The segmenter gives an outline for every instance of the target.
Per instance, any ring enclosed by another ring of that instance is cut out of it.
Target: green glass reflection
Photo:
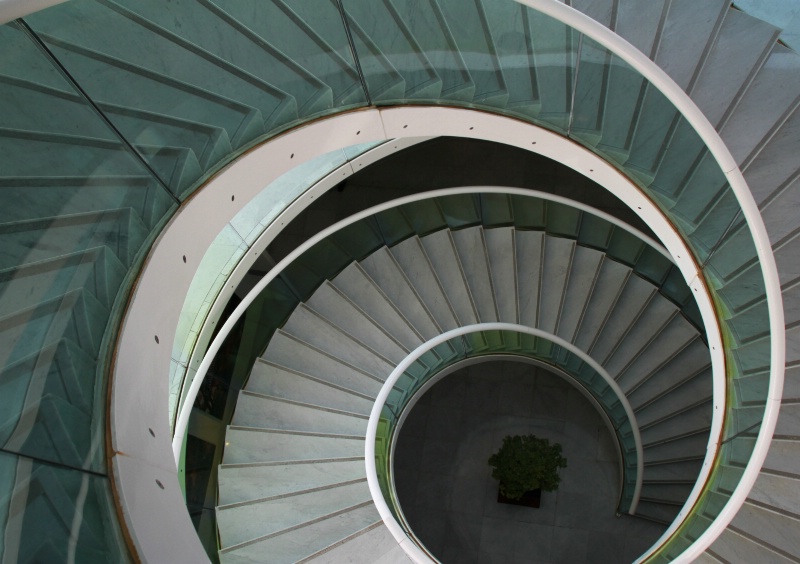
[[[337,9],[332,3],[316,3],[314,10],[280,1],[222,3],[177,1],[166,4],[157,0],[96,2],[91,0],[79,0],[28,16],[25,20],[103,112],[174,194],[183,199],[219,167],[257,141],[310,119],[365,104],[366,100]]]
[[[175,206],[173,200],[51,59],[47,57],[21,25],[0,25],[0,53],[13,53],[14,57],[0,57],[0,97],[4,110],[0,116],[0,184],[4,192],[4,204],[0,213],[0,291],[2,295],[0,341],[0,442],[5,450],[71,467],[106,472],[104,458],[106,342],[111,338],[109,321],[119,317],[120,299],[156,229]]]
[[[0,552],[4,562],[130,562],[125,543],[117,522],[116,512],[108,478],[85,472],[39,462],[24,456],[15,456],[2,452],[0,456],[0,532]]]

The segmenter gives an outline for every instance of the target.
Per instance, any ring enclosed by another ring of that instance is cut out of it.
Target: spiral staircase
[[[406,105],[453,106],[500,114],[559,133],[612,163],[653,200],[690,247],[714,298],[725,339],[730,409],[710,490],[659,561],[675,559],[716,517],[744,474],[769,402],[770,342],[768,295],[745,214],[712,150],[667,96],[619,53],[551,16],[508,0],[260,2],[74,0],[31,13],[0,1],[0,84],[0,346],[0,530],[2,561],[124,561],[130,557],[118,516],[108,460],[114,455],[106,440],[109,382],[118,332],[148,253],[178,211],[191,205],[193,195],[220,171],[256,147],[305,123],[363,108]],[[643,277],[637,263],[560,233],[478,223],[407,235],[357,256],[310,289],[292,291],[299,305],[275,333],[239,401],[220,472],[219,524],[223,559],[249,562],[268,548],[276,559],[407,558],[373,507],[363,464],[365,430],[373,399],[400,358],[443,331],[478,323],[505,322],[549,331],[589,354],[619,383],[639,420],[645,467],[639,512],[670,523],[691,489],[684,471],[696,474],[706,448],[711,398],[706,343],[687,302],[664,288],[664,279]],[[745,179],[764,222],[777,266],[786,327],[786,382],[774,437],[761,473],[735,517],[700,558],[707,562],[795,562],[799,559],[797,486],[798,246],[797,205],[800,57],[779,39],[782,31],[720,0],[573,0],[568,3],[650,58],[686,93],[718,133]],[[535,9],[552,3],[530,0]]]
[[[219,473],[220,504],[217,511],[223,561],[256,560],[259,554],[269,554],[271,561],[295,562],[327,553],[331,546],[351,553],[363,550],[363,534],[381,537],[374,556],[397,545],[372,505],[363,460],[367,421],[381,385],[400,362],[427,340],[454,328],[497,322],[534,327],[565,339],[601,362],[631,402],[641,435],[644,474],[636,515],[669,525],[687,498],[705,456],[712,409],[709,352],[700,332],[691,321],[693,300],[687,287],[671,288],[677,270],[654,249],[590,214],[574,214],[567,207],[525,204],[532,198],[504,199],[495,194],[493,203],[518,218],[531,216],[533,208],[547,209],[545,225],[554,229],[568,212],[574,221],[609,235],[607,240],[626,238],[627,245],[610,244],[605,252],[541,231],[511,227],[443,229],[421,237],[416,235],[390,247],[383,246],[323,284],[276,330],[238,399]],[[477,353],[522,354],[526,347],[508,333],[503,344],[483,345]],[[436,202],[395,209],[405,217],[421,217],[447,207]],[[619,401],[600,380],[589,385],[610,411]],[[616,250],[638,248],[630,267],[619,261]],[[556,354],[540,352],[533,357],[552,361]],[[619,442],[632,441],[630,427]],[[640,274],[648,268],[653,275],[649,281]],[[688,316],[681,311],[681,296]]]

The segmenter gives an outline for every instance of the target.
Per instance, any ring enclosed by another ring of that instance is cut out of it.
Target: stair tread
[[[465,277],[464,268],[457,253],[452,234],[450,230],[441,230],[420,239],[421,244],[443,292],[456,317],[455,322],[460,326],[478,323],[478,313]]]
[[[579,326],[589,302],[593,288],[604,259],[603,253],[581,246],[576,246],[574,253],[567,287],[564,295],[562,308],[559,319],[557,332],[558,336],[570,342],[574,341]]]
[[[709,54],[702,71],[691,93],[691,97],[712,124],[717,126],[748,80],[751,74],[760,64],[777,40],[780,29],[737,10],[728,9],[717,39]]]
[[[294,311],[283,327],[282,331],[311,345],[325,353],[376,377],[381,380],[385,380],[394,368],[389,360],[381,357],[378,352],[370,349],[365,345],[349,336],[338,327],[317,315],[304,304],[300,304]]]
[[[359,263],[352,263],[339,274],[332,282],[335,287],[373,319],[381,327],[402,344],[406,350],[413,350],[424,341],[404,315],[408,315],[405,310],[400,310],[376,284],[363,269]]]
[[[302,493],[288,497],[230,507],[218,507],[216,512],[222,547],[229,547],[270,535],[348,510],[371,502],[371,496],[365,479],[356,483],[333,487],[318,492]]]
[[[412,237],[391,248],[391,253],[404,273],[405,277],[413,287],[416,294],[433,317],[438,327],[445,331],[458,327],[458,322],[443,290],[425,253],[419,238]],[[375,279],[374,271],[370,271],[371,276]]]
[[[283,495],[365,478],[366,474],[364,460],[340,460],[336,461],[301,464],[285,464],[269,466],[248,466],[240,467],[220,466],[218,475],[219,493],[218,505],[223,506],[246,501]]]
[[[495,299],[497,303],[499,320],[508,323],[519,323],[518,308],[515,245],[514,240],[516,231],[511,227],[485,229],[485,236],[492,280],[492,284],[495,291]]]
[[[498,321],[498,315],[494,289],[492,283],[488,255],[484,235],[484,230],[480,227],[472,227],[451,232],[452,238],[461,267],[462,266],[468,292],[472,298],[478,321],[482,323],[494,322]]]
[[[544,242],[544,236],[542,232],[517,230],[515,234],[518,302],[519,312],[519,323],[526,326],[535,327],[539,316],[540,288],[541,284],[541,271],[543,262]]]
[[[355,367],[346,364],[298,340],[279,330],[272,338],[262,358],[277,365],[301,372],[342,387],[371,396],[376,397],[381,387],[381,383],[371,376],[360,371]]]
[[[251,563],[263,561],[264,554],[269,554],[271,563],[279,564],[292,564],[305,558],[312,557],[320,551],[335,547],[338,543],[355,535],[364,534],[380,523],[380,516],[374,506],[370,504],[287,532],[273,537],[230,549],[223,548],[220,552],[220,561],[225,564]]]
[[[224,464],[234,464],[268,462],[281,462],[311,460],[364,457],[364,438],[324,436],[289,432],[277,432],[269,430],[229,428],[226,434],[226,446],[223,460]]]
[[[410,352],[405,349],[383,330],[379,324],[349,300],[330,283],[325,281],[306,302],[308,307],[332,323],[336,324],[341,330],[372,349],[379,352],[385,358],[395,363],[399,362]]]
[[[723,531],[708,550],[730,562],[740,561],[747,562],[768,562],[776,564],[789,564],[797,561],[793,558],[789,558],[773,550],[773,548],[743,535],[733,528],[729,527]]]
[[[372,406],[372,400],[361,394],[325,383],[313,377],[289,370],[265,361],[257,358],[245,389],[263,394],[295,401],[301,401],[316,405],[323,405],[330,408],[369,416]]]
[[[432,338],[439,334],[440,330],[435,321],[432,312],[428,310],[423,299],[417,292],[400,265],[395,261],[394,253],[385,248],[380,249],[362,261],[361,265],[380,290],[389,297],[396,308],[404,314],[415,329],[425,340]]]
[[[576,245],[573,240],[558,237],[546,236],[544,242],[544,258],[542,266],[539,313],[537,326],[548,333],[555,333],[560,313],[563,307],[563,300],[566,290],[572,260]]]
[[[337,546],[326,552],[311,559],[308,563],[319,564],[331,564],[346,561],[352,564],[410,564],[412,560],[385,525],[380,525]]]
[[[308,404],[302,404],[244,391],[239,396],[231,424],[235,426],[263,428],[348,435],[359,435],[366,432],[367,417],[331,411]]]

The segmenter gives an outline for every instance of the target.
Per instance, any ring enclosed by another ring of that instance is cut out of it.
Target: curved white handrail
[[[342,228],[379,212],[411,202],[442,196],[470,193],[503,193],[540,198],[568,205],[597,216],[629,232],[642,240],[651,244],[665,256],[671,259],[669,252],[650,238],[622,221],[606,213],[581,203],[559,196],[539,191],[515,188],[477,186],[436,190],[408,196],[387,202],[359,212],[321,231],[291,252],[260,280],[233,311],[211,343],[197,370],[184,400],[176,421],[172,444],[174,460],[178,463],[192,407],[211,363],[235,324],[257,297],[275,277],[303,253],[314,245]]]
[[[738,201],[755,244],[764,280],[769,315],[771,342],[771,358],[769,391],[761,426],[755,446],[739,483],[723,509],[711,525],[680,557],[690,561],[699,556],[728,525],[744,502],[758,475],[768,452],[779,412],[783,386],[785,359],[785,331],[782,296],[779,277],[769,237],[755,201],[741,171],[732,155],[714,127],[686,92],[664,71],[645,55],[625,40],[598,22],[572,8],[554,0],[514,0],[556,19],[575,29],[608,49],[625,61],[659,90],[676,108],[699,135],[721,168]],[[661,540],[665,540],[681,523],[674,522]],[[637,562],[644,560],[652,551],[640,558]]]
[[[410,366],[421,356],[435,347],[457,337],[481,331],[511,331],[544,338],[568,350],[594,369],[614,392],[621,403],[631,424],[637,453],[637,480],[630,512],[635,513],[642,486],[643,462],[643,452],[640,433],[633,410],[624,393],[614,379],[602,366],[572,343],[544,330],[511,323],[493,322],[462,326],[443,333],[419,346],[401,361],[395,368],[384,383],[373,405],[367,428],[365,451],[365,458],[368,485],[374,502],[385,524],[395,538],[405,549],[410,546],[408,536],[395,518],[385,500],[379,484],[375,459],[375,443],[378,425],[383,407],[394,386]],[[418,562],[430,562],[430,560],[417,560],[418,552],[406,550],[408,554]]]

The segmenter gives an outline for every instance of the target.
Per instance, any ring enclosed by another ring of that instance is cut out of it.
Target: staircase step
[[[643,355],[647,355],[652,346],[662,345],[658,337],[671,326],[671,322],[678,315],[679,309],[668,300],[656,292],[641,313],[622,341],[616,345],[609,359],[604,363],[604,367],[613,377],[618,378],[620,374]]]
[[[381,52],[379,48],[364,29],[349,17],[348,24],[355,52],[359,54],[359,62],[367,89],[373,101],[388,102],[403,99],[406,92],[406,85],[402,76],[392,65]]]
[[[459,263],[462,267],[469,294],[472,298],[479,322],[486,323],[498,321],[498,309],[495,296],[496,292],[492,284],[490,266],[484,231],[481,227],[472,227],[451,232],[452,240],[455,245]]]
[[[370,318],[380,327],[390,335],[407,351],[412,351],[424,342],[421,337],[405,316],[406,312],[400,310],[380,288],[374,282],[359,263],[353,263],[346,268],[331,282],[336,289],[345,296]]]
[[[742,166],[748,162],[760,146],[770,137],[770,133],[776,124],[781,122],[787,111],[796,104],[797,93],[800,89],[800,54],[781,44],[775,43],[766,61],[754,78],[720,133],[723,140],[738,164]]]
[[[459,259],[454,242],[454,237],[449,230],[442,230],[423,237],[420,241],[437,279],[456,317],[456,323],[461,326],[474,324],[478,322],[478,312],[465,275],[465,268]],[[477,248],[472,252],[479,252]]]
[[[782,475],[762,470],[747,498],[763,506],[771,508],[777,511],[800,515],[800,499],[797,486],[800,479],[800,475],[795,474],[789,475]]]
[[[654,288],[642,279],[636,276],[629,276],[613,308],[608,314],[599,335],[589,351],[592,357],[602,364],[606,364],[617,346],[630,331],[656,293]]]
[[[711,123],[718,127],[731,106],[741,94],[769,54],[780,33],[780,29],[737,10],[727,9],[718,35],[691,93],[693,100]]]
[[[262,502],[256,502],[223,507],[218,507],[216,513],[221,545],[226,548],[251,541],[290,530],[352,510],[371,502],[370,492],[365,479],[356,483],[336,486],[320,491],[312,491],[308,493],[299,493],[289,496]]]
[[[431,339],[439,334],[440,330],[435,321],[432,314],[425,305],[401,267],[387,248],[381,248],[360,263],[364,270],[382,293],[389,297],[394,307],[404,315],[416,332],[425,340]]]
[[[791,473],[797,473],[797,467],[796,461],[800,455],[800,441],[786,438],[783,439],[773,438],[767,457],[762,468],[776,472]]]
[[[409,351],[387,334],[378,323],[334,287],[332,283],[325,281],[305,303],[311,310],[327,320],[330,324],[335,325],[344,333],[375,351],[379,351],[382,356],[396,364],[406,357]]]
[[[390,252],[404,273],[405,277],[413,287],[416,294],[433,317],[438,327],[444,332],[458,327],[458,322],[452,307],[448,300],[418,237],[411,237],[393,247]],[[381,282],[376,279],[374,270],[368,267],[368,271],[373,278],[383,288]]]
[[[582,350],[589,351],[601,332],[608,317],[613,310],[627,284],[627,279],[632,275],[629,268],[615,261],[606,258],[602,264],[590,298],[585,311],[574,343]]]
[[[245,502],[252,500],[270,498],[318,488],[330,487],[336,484],[365,479],[365,465],[363,460],[340,460],[340,461],[292,463],[266,466],[220,466],[218,479],[219,489],[219,505],[223,506]]]
[[[687,345],[699,338],[697,329],[678,313],[676,309],[675,314],[663,328],[649,342],[624,368],[617,370],[619,363],[615,363],[613,373],[617,374],[617,382],[626,394],[630,389],[637,389],[676,358]],[[616,357],[612,360],[617,361]],[[611,370],[610,366],[606,368]]]
[[[229,427],[226,436],[226,446],[223,460],[223,464],[280,463],[299,461],[322,461],[328,459],[364,459],[364,439],[338,435],[304,433],[259,429]]]
[[[414,562],[384,524],[370,529],[363,533],[349,539],[345,542],[307,561],[314,564],[333,564],[345,561],[354,564],[409,564]]]
[[[376,397],[381,387],[381,382],[370,374],[364,373],[354,366],[348,365],[301,341],[294,338],[279,330],[272,338],[262,359],[288,369],[311,375],[316,378],[347,389],[372,397]]]
[[[731,527],[735,530],[757,539],[764,544],[784,553],[794,555],[800,553],[799,541],[796,532],[800,526],[800,518],[797,514],[780,512],[768,507],[761,506],[747,499],[731,522]]]
[[[231,424],[235,426],[320,433],[330,433],[346,435],[358,435],[366,433],[368,417],[328,410],[308,404],[279,399],[243,390],[239,395]]]
[[[682,406],[672,411],[666,418],[660,419],[640,425],[640,429],[643,445],[649,445],[687,434],[693,434],[702,430],[706,430],[710,427],[712,407],[712,399],[700,399],[689,406]]]
[[[278,535],[241,546],[220,550],[220,561],[224,564],[239,564],[259,562],[268,554],[271,562],[278,564],[291,564],[297,562],[306,562],[308,558],[313,558],[322,551],[334,551],[342,542],[355,541],[361,536],[365,536],[375,529],[382,529],[380,517],[374,505],[370,504],[308,524]],[[349,554],[348,558],[358,558],[361,554]],[[329,553],[325,552],[318,557],[323,558]],[[365,551],[366,556],[372,554]]]
[[[65,81],[54,85],[41,84],[0,73],[0,91],[7,108],[17,110],[4,112],[0,119],[0,127],[14,130],[60,134],[83,135],[87,137],[95,137],[113,140],[113,136],[98,121],[95,113],[85,99]]]
[[[569,239],[547,236],[544,243],[544,258],[542,268],[542,279],[539,308],[538,327],[549,333],[555,333],[559,318],[563,305],[564,296],[566,292],[572,258],[575,251],[575,242]]]
[[[192,150],[181,147],[157,146],[148,145],[144,146],[140,145],[136,148],[149,165],[176,196],[181,197],[188,195],[187,191],[194,187],[195,182],[203,175],[197,156]]]
[[[537,231],[528,231],[516,230],[515,235],[516,267],[519,315],[519,324],[535,328],[538,324],[542,270],[544,261],[544,233]]]
[[[627,394],[632,405],[643,405],[655,398],[667,393],[675,387],[696,377],[707,370],[710,363],[710,357],[707,346],[701,339],[697,338],[691,342],[679,352],[666,364],[659,369],[648,379],[639,383],[635,388],[627,390]],[[705,390],[711,391],[711,380],[709,376]]]
[[[717,562],[768,562],[772,564],[794,564],[796,560],[776,551],[770,546],[744,535],[733,527],[727,527],[710,547],[708,551],[719,557]]]
[[[197,158],[199,167],[206,172],[228,157],[233,151],[228,134],[225,129],[163,114],[101,102],[99,106],[126,138],[134,140],[135,146],[169,146],[189,149]]]
[[[363,343],[357,341],[332,324],[317,315],[302,303],[294,311],[284,326],[282,331],[298,339],[311,344],[325,353],[359,369],[382,381],[388,377],[393,368],[392,362],[383,357],[376,351],[370,349]]]
[[[121,175],[140,176],[148,173],[126,146],[103,130],[89,134],[83,132],[66,134],[60,133],[51,133],[21,129],[0,128],[0,145],[4,158],[3,177],[41,177],[43,168],[51,175],[55,177],[73,176],[84,177],[95,174],[104,176]]]
[[[729,3],[724,0],[710,0],[699,5],[691,0],[673,0],[670,4],[669,10],[660,39],[655,61],[680,86],[685,89],[691,84],[707,55],[713,39],[729,7]]]
[[[665,501],[670,503],[683,505],[688,498],[694,486],[693,482],[688,483],[676,482],[657,482],[657,483],[645,481],[642,486],[641,495],[642,498]]]
[[[595,284],[600,272],[604,258],[604,254],[581,246],[576,246],[572,260],[567,288],[563,300],[563,305],[560,315],[557,332],[558,336],[570,342],[574,341],[581,322],[584,316]]]
[[[613,161],[621,163],[627,161],[631,140],[631,134],[635,126],[642,102],[642,97],[646,91],[645,87],[647,83],[644,78],[616,57],[612,56],[607,80],[606,97],[602,120],[604,128],[598,148]],[[661,34],[662,18],[664,11],[665,0],[623,0],[618,6],[614,31],[643,53],[651,57],[655,54],[654,47]]]
[[[674,410],[702,400],[710,400],[712,396],[712,383],[711,372],[710,368],[642,406],[632,404],[638,421],[640,425],[668,417]]]
[[[497,304],[499,321],[509,323],[519,323],[517,295],[516,254],[515,231],[512,227],[501,227],[484,230],[492,283],[495,293],[495,299]]]
[[[662,503],[645,499],[641,499],[637,508],[636,516],[667,525],[671,524],[679,512],[681,507],[677,505]]]
[[[701,459],[705,456],[708,445],[708,428],[701,429],[694,433],[679,436],[660,442],[644,445],[644,457],[645,463],[656,463],[678,459],[694,458]],[[646,473],[647,477],[654,480],[659,479],[648,470]],[[693,475],[696,479],[697,472]]]
[[[247,383],[246,389],[257,393],[334,409],[368,416],[372,408],[372,399],[368,396],[338,387],[333,386],[316,378],[269,363],[261,359],[257,359]]]

